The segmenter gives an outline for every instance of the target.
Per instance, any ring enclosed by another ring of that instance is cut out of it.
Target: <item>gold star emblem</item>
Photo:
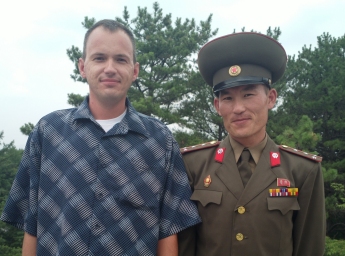
[[[236,65],[233,66],[232,65],[229,69],[229,72],[230,76],[237,76],[241,73],[241,69],[240,66]]]

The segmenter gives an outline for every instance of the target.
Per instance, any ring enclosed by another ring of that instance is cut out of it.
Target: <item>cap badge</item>
[[[236,65],[233,66],[232,65],[229,69],[229,72],[230,76],[237,76],[241,73],[241,69],[240,66]]]
[[[210,175],[208,175],[204,180],[204,185],[207,189],[208,188],[212,181]]]

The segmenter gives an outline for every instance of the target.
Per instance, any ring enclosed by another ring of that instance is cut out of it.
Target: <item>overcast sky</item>
[[[62,0],[58,1],[34,0],[20,0],[18,1],[7,1],[1,5],[0,16],[1,27],[0,40],[1,57],[0,66],[0,131],[4,131],[4,142],[8,143],[14,140],[17,148],[24,148],[27,137],[21,134],[19,127],[28,122],[36,124],[42,116],[55,110],[72,107],[67,104],[67,93],[74,93],[87,94],[89,87],[85,84],[75,82],[70,78],[73,68],[73,64],[66,55],[66,49],[74,45],[81,48],[85,31],[81,24],[85,16],[98,20],[108,18],[121,17],[126,5],[132,18],[136,16],[138,6],[145,7],[152,13],[153,1],[123,0],[100,0],[96,1],[86,0]],[[212,0],[160,0],[159,4],[165,14],[171,13],[174,21],[177,17],[186,18],[194,18],[198,24],[212,13],[213,17],[212,26],[219,29],[217,36],[232,33],[234,29],[239,32],[242,27],[264,33],[268,27],[280,27],[282,34],[279,40],[285,48],[288,55],[297,55],[304,45],[315,47],[317,39],[323,32],[328,32],[334,37],[339,37],[345,35],[345,0],[292,0],[288,1],[266,0]]]

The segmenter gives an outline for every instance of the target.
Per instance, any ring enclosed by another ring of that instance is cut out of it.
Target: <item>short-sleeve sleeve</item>
[[[167,177],[163,193],[163,197],[161,205],[161,211],[159,240],[177,233],[191,226],[193,226],[201,222],[197,208],[194,202],[190,200],[191,193],[191,189],[189,185],[187,175],[177,142],[173,139],[171,153],[167,155],[167,159],[168,177]]]
[[[6,203],[0,219],[5,222],[10,224],[32,235],[36,236],[37,232],[37,202],[40,159],[41,155],[39,141],[38,128],[35,127],[28,139],[16,176],[14,180]]]

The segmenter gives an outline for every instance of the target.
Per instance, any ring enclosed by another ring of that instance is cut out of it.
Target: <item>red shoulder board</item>
[[[289,147],[285,145],[281,145],[278,147],[282,150],[289,152],[293,154],[298,155],[303,157],[317,162],[321,162],[322,161],[322,157],[312,154]]]
[[[180,149],[181,154],[182,154],[199,150],[209,148],[218,146],[220,143],[220,141],[210,141],[212,142],[208,142],[197,145],[181,148]]]

